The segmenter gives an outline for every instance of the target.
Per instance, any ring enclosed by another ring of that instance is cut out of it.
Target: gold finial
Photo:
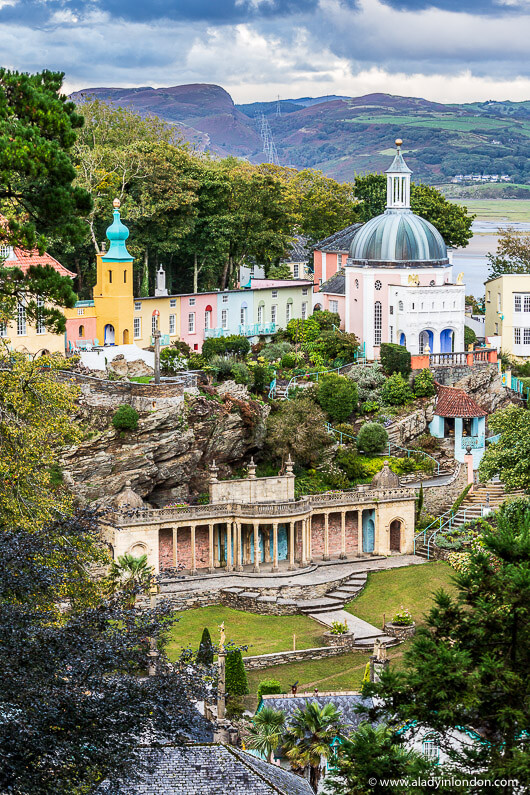
[[[113,206],[115,209],[119,209],[121,205],[120,199],[116,198],[113,201]]]
[[[403,142],[402,139],[398,138],[395,140],[395,144],[398,148],[401,147]]]

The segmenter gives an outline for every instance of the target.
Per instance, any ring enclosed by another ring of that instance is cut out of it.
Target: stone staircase
[[[344,608],[345,604],[355,598],[364,587],[367,580],[367,570],[356,572],[338,588],[329,592],[324,596],[319,598],[308,600],[297,600],[297,605],[300,611],[305,614],[325,613],[335,609],[339,610]]]
[[[482,517],[485,507],[495,511],[504,502],[508,499],[516,498],[524,495],[524,490],[518,490],[506,493],[504,485],[499,481],[479,485],[467,496],[454,516],[451,523],[452,528],[462,527],[466,523]],[[429,556],[427,544],[420,544],[416,543],[415,554],[420,557],[427,559]],[[431,558],[432,556],[432,542],[431,544]],[[433,534],[436,528],[433,528]]]

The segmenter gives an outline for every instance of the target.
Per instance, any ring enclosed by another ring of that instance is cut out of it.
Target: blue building
[[[469,450],[473,456],[473,469],[477,468],[482,458],[485,448],[485,425],[487,414],[463,389],[438,385],[437,399],[434,411],[434,417],[429,426],[430,434],[437,438],[454,438],[454,456],[457,461],[464,462],[464,457]]]

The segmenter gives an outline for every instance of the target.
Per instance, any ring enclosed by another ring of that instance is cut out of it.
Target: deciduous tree
[[[500,434],[499,440],[488,446],[480,463],[479,470],[480,477],[486,481],[497,474],[509,489],[530,489],[530,413],[526,409],[512,405],[497,411],[488,418],[489,429],[495,434]]]
[[[497,242],[497,250],[495,254],[488,254],[487,258],[489,262],[489,271],[488,278],[492,279],[507,273],[530,273],[530,235],[524,235],[512,227],[508,227],[499,236]]]

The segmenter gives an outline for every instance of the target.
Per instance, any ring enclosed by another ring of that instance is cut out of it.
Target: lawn
[[[449,198],[450,202],[466,206],[470,213],[477,214],[477,220],[500,221],[505,219],[509,221],[530,221],[530,200],[524,199],[481,199]]]
[[[150,383],[152,379],[152,376],[140,376],[132,377],[132,376],[128,378],[131,382],[142,383]]]
[[[432,561],[424,564],[370,573],[365,588],[357,598],[346,605],[346,609],[358,617],[378,627],[382,627],[384,613],[388,621],[403,606],[411,611],[413,617],[418,624],[424,623],[423,617],[431,606],[433,592],[441,588],[449,591],[453,589],[451,579],[454,573],[449,564],[441,561]]]
[[[245,656],[263,654],[288,650],[293,648],[293,633],[296,634],[296,648],[302,649],[316,647],[324,645],[323,634],[325,627],[306,616],[301,615],[287,616],[271,616],[249,613],[218,605],[185,611],[179,614],[180,621],[173,628],[167,650],[170,658],[175,660],[183,647],[198,648],[204,627],[208,627],[214,644],[219,636],[218,626],[224,621],[227,641],[232,640],[239,645],[252,644],[244,654]]]

